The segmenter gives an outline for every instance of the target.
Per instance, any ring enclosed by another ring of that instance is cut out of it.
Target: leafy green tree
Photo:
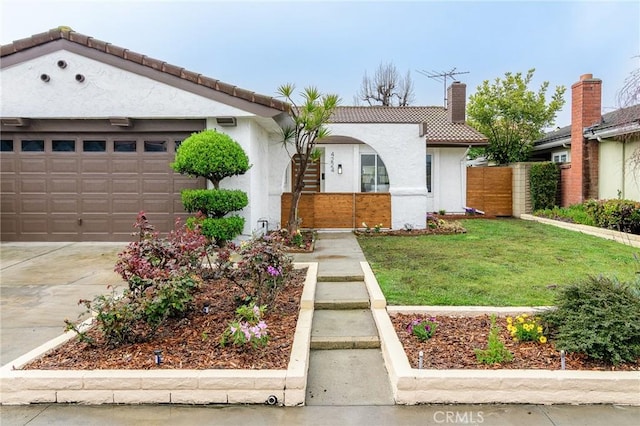
[[[187,224],[200,223],[203,234],[221,244],[225,241],[231,240],[243,231],[245,219],[237,215],[227,216],[229,213],[240,210],[248,205],[247,195],[243,191],[220,189],[219,185],[221,180],[227,177],[244,174],[250,167],[248,157],[240,145],[226,134],[211,130],[205,130],[191,136],[183,141],[176,154],[175,162],[171,164],[172,168],[179,173],[199,177],[204,177],[212,183],[214,189],[205,189],[183,190],[181,195],[183,204],[186,210],[191,213],[199,212],[202,218],[190,218]]]
[[[292,236],[298,229],[299,224],[298,217],[298,205],[304,186],[304,176],[309,165],[319,159],[319,152],[316,148],[317,142],[329,134],[326,124],[340,102],[340,98],[334,94],[322,94],[314,87],[307,87],[300,94],[303,102],[299,105],[292,99],[296,87],[288,83],[279,87],[277,93],[293,106],[288,110],[294,124],[282,128],[282,140],[291,158],[298,157],[299,163],[293,181],[292,199],[287,226],[288,231]]]
[[[565,86],[557,86],[548,103],[546,96],[550,84],[544,81],[537,92],[528,89],[536,69],[530,69],[524,77],[521,73],[505,73],[504,79],[497,78],[491,85],[487,79],[477,89],[476,93],[470,96],[467,111],[468,123],[489,138],[486,150],[487,158],[501,164],[528,160],[533,146],[533,142],[543,136],[543,129],[553,125],[556,114],[563,106],[565,102],[563,98],[565,91]]]

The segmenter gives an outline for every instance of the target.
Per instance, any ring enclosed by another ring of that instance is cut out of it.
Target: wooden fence
[[[298,205],[298,215],[302,220],[301,227],[306,228],[324,229],[343,228],[353,229],[363,227],[363,221],[370,227],[380,224],[385,228],[391,228],[391,197],[389,193],[303,193]],[[281,200],[281,221],[283,228],[287,224],[291,203],[292,193],[283,193]]]
[[[467,170],[467,206],[479,210],[484,211],[486,216],[492,217],[501,216],[512,216],[512,169],[508,167],[469,167]]]

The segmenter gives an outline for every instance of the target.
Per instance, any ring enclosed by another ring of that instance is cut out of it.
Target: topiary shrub
[[[557,195],[560,172],[557,164],[552,162],[545,162],[533,164],[530,171],[530,190],[533,210],[546,209],[552,209],[556,204]]]
[[[206,216],[218,218],[222,217],[229,212],[241,210],[248,205],[248,198],[246,193],[240,190],[233,190],[219,189],[214,191],[203,189],[197,190],[183,190],[181,194],[182,203],[186,211],[193,213],[200,212]]]
[[[229,241],[241,234],[246,220],[242,217],[236,215],[227,217],[219,218],[193,217],[187,219],[187,226],[192,227],[196,225],[200,226],[200,231],[204,236],[217,241],[222,245],[222,242]]]
[[[228,135],[212,130],[206,130],[193,134],[182,142],[176,154],[175,162],[170,165],[177,172],[197,177],[204,177],[212,182],[215,189],[219,189],[219,183],[223,178],[244,174],[250,167],[248,158],[241,146]]]
[[[230,213],[240,210],[248,205],[247,195],[243,191],[223,189],[219,188],[220,181],[226,177],[244,174],[250,167],[248,158],[241,146],[227,135],[213,130],[206,130],[199,133],[194,134],[182,142],[177,152],[175,161],[172,165],[173,169],[182,174],[205,177],[212,183],[214,189],[183,190],[181,196],[186,211],[200,214],[201,218],[191,220],[187,224],[192,225],[197,222],[200,226],[204,235],[222,245],[242,233],[245,221],[239,216],[224,217]]]
[[[556,304],[557,308],[543,312],[542,317],[556,342],[556,347],[571,352],[583,353],[592,358],[615,364],[623,362],[634,362],[640,355],[640,278],[630,283],[621,283],[616,280],[603,277],[590,277],[584,281],[566,287],[559,293]]]

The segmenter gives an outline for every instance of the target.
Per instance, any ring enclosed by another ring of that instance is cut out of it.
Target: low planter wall
[[[290,406],[303,405],[305,400],[311,330],[318,267],[318,263],[295,263],[296,268],[308,267],[292,349],[287,370],[92,370],[88,371],[72,370],[19,370],[23,365],[75,337],[75,332],[68,332],[9,363],[0,369],[0,404],[11,405],[38,403],[125,404],[156,404],[161,403],[184,404],[261,404],[266,403]]]
[[[541,308],[447,307],[440,306],[424,307],[387,307],[374,275],[369,268],[363,265],[367,287],[372,290],[372,313],[379,332],[383,355],[391,383],[396,403],[408,405],[435,403],[512,403],[535,404],[605,404],[640,405],[640,376],[639,372],[582,371],[562,370],[484,370],[463,369],[437,370],[412,368],[389,316],[399,313],[423,313],[433,315],[448,315],[471,316],[483,314],[511,315],[528,312],[532,313]]]
[[[640,247],[640,235],[625,233],[613,230],[578,224],[570,223],[536,216],[528,214],[522,214],[519,219],[535,221],[578,232],[611,240],[634,247]]]

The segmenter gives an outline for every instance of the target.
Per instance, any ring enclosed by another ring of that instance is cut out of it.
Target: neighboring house
[[[291,162],[282,145],[280,129],[290,121],[287,104],[272,97],[260,95],[72,31],[56,29],[0,47],[1,103],[1,238],[5,241],[34,241],[129,240],[136,214],[142,209],[160,232],[171,229],[176,218],[186,216],[179,195],[183,188],[205,187],[205,181],[178,175],[168,167],[181,140],[202,129],[216,129],[239,141],[253,165],[247,174],[222,180],[222,186],[246,190],[251,204],[240,213],[246,218],[244,235],[280,226],[283,194],[291,189]],[[340,106],[330,122],[331,136],[319,146],[324,154],[315,172],[319,177],[306,188],[311,192],[353,194],[390,193],[390,226],[397,229],[408,223],[417,228],[425,227],[425,212],[439,209],[461,211],[465,204],[465,152],[469,146],[486,144],[486,139],[464,123],[465,85],[454,83],[450,89],[450,107],[365,108]],[[360,226],[350,219],[348,227]]]
[[[533,159],[552,161],[561,163],[561,205],[566,206],[578,203],[588,199],[603,199],[622,198],[640,201],[640,167],[635,167],[631,160],[633,153],[640,150],[640,105],[620,109],[605,114],[601,114],[601,92],[602,80],[593,78],[592,74],[585,74],[572,87],[572,123],[547,134],[534,144]]]

